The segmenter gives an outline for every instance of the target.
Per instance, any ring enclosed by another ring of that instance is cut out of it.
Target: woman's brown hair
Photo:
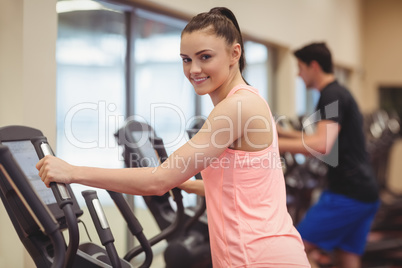
[[[244,70],[245,65],[244,46],[241,31],[235,16],[228,8],[222,7],[216,7],[207,12],[201,13],[193,17],[183,30],[182,35],[185,33],[191,33],[195,31],[202,30],[212,26],[211,32],[217,36],[225,39],[228,45],[231,45],[236,42],[240,44],[241,48],[241,55],[239,60],[239,64],[240,72]]]

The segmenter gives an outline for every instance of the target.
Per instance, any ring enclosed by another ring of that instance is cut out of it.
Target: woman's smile
[[[196,85],[198,85],[202,83],[208,79],[209,79],[209,75],[208,77],[201,77],[197,78],[193,77],[192,79]]]

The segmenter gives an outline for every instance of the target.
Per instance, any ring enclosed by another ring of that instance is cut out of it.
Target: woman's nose
[[[201,72],[201,68],[197,63],[193,62],[192,62],[190,70],[190,73],[193,74],[199,73]]]

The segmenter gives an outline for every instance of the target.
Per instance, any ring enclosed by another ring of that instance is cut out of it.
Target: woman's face
[[[214,91],[228,81],[231,67],[235,63],[231,56],[230,49],[224,39],[213,34],[201,30],[190,33],[186,33],[182,34],[180,53],[183,60],[183,70],[185,75],[193,86],[197,94],[200,95],[208,94]]]

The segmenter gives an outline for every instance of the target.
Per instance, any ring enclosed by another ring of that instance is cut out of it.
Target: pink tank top
[[[263,150],[254,152],[226,149],[221,156],[202,172],[205,188],[211,249],[214,268],[236,268],[299,267],[310,267],[306,256],[301,238],[294,226],[291,218],[287,211],[285,184],[277,143],[277,134],[274,120],[271,115],[274,138],[272,145]],[[258,94],[258,90],[250,86],[240,85],[232,89],[227,97],[242,89]]]

